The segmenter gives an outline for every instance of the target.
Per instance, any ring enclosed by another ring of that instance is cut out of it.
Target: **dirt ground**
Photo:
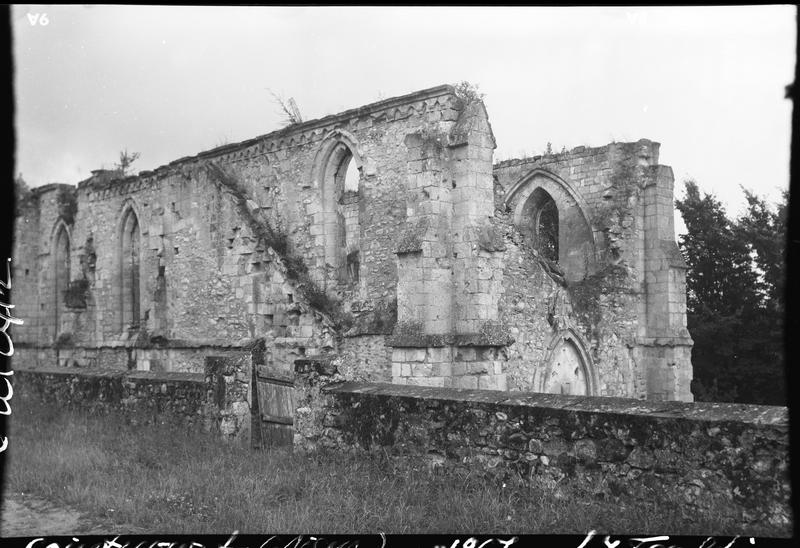
[[[54,503],[44,499],[23,493],[4,493],[2,503],[2,515],[0,519],[0,537],[16,537],[74,535],[135,534],[145,532],[132,526],[122,526],[106,518],[91,516],[78,510]]]

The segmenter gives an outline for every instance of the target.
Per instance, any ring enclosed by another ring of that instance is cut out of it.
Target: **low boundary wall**
[[[639,401],[630,399],[409,386],[380,383],[346,382],[327,384],[338,377],[312,370],[297,372],[296,388],[295,447],[306,451],[325,447],[348,451],[376,451],[427,466],[478,469],[507,478],[559,480],[570,477],[599,483],[611,495],[623,493],[645,501],[670,497],[689,508],[730,517],[744,523],[768,522],[779,527],[791,527],[788,421],[788,408],[753,405]]]
[[[11,377],[15,394],[35,397],[61,407],[86,409],[91,412],[116,412],[127,416],[132,423],[147,424],[163,423],[180,424],[220,434],[230,438],[249,440],[251,418],[249,401],[250,355],[248,351],[239,358],[206,357],[204,373],[158,372],[110,369],[59,367],[28,369],[16,369]]]

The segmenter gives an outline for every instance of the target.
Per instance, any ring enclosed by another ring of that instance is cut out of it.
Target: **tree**
[[[14,181],[15,189],[15,194],[17,202],[19,202],[26,198],[30,195],[30,189],[23,177],[22,173],[19,173]]]
[[[303,118],[293,97],[286,100],[280,95],[276,94],[272,90],[268,90],[272,96],[274,101],[278,106],[284,118],[283,123],[284,127],[289,127],[303,122]]]
[[[783,249],[785,245],[785,205],[774,214],[756,195],[745,191],[749,206],[747,213],[734,222],[729,219],[722,204],[712,195],[701,194],[695,181],[685,181],[686,194],[684,200],[676,200],[676,206],[683,216],[688,233],[680,238],[679,243],[687,262],[687,326],[695,342],[692,357],[695,374],[693,391],[698,400],[777,404],[785,404],[785,386],[783,375],[782,315],[775,312],[782,310],[783,266]]]
[[[689,269],[687,273],[687,312],[700,313],[704,307],[712,311],[729,315],[753,303],[754,298],[750,290],[757,279],[751,268],[751,260],[748,247],[737,235],[733,224],[727,217],[724,207],[713,195],[705,194],[701,199],[699,189],[695,181],[685,181],[686,195],[684,200],[676,200],[676,207],[681,211],[688,233],[680,237],[679,244],[685,255]]]
[[[786,270],[786,262],[785,258],[788,209],[788,191],[783,191],[782,200],[774,211],[765,201],[750,191],[743,188],[748,205],[747,211],[739,218],[736,227],[737,235],[749,245],[759,274],[759,286],[764,306],[770,307],[778,314],[783,314],[784,293]]]
[[[140,157],[140,153],[136,152],[128,153],[127,148],[120,152],[120,159],[118,164],[115,164],[116,169],[123,175],[127,175],[132,164]]]
[[[457,109],[461,110],[473,102],[482,101],[486,95],[479,91],[479,86],[466,81],[462,81],[453,86],[457,101]]]

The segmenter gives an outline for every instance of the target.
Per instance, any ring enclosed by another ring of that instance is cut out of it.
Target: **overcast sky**
[[[17,169],[32,187],[52,182],[78,183],[94,169],[113,166],[123,148],[142,153],[133,169],[142,171],[226,143],[247,139],[281,128],[281,116],[268,90],[293,98],[307,120],[432,86],[466,80],[480,86],[497,141],[496,160],[542,153],[549,141],[555,150],[648,138],[662,143],[660,163],[673,166],[678,197],[685,177],[696,178],[702,189],[714,192],[736,214],[743,203],[741,184],[775,201],[789,181],[791,103],[783,94],[795,73],[796,10],[793,6],[626,8],[376,8],[348,7],[326,8],[78,6],[17,6],[13,7],[17,133]]]

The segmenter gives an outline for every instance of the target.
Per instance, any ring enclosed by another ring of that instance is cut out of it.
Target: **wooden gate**
[[[253,373],[253,402],[254,406],[253,411],[254,419],[252,441],[254,447],[268,447],[291,446],[293,442],[294,428],[294,380],[292,374],[269,365],[255,365]]]

